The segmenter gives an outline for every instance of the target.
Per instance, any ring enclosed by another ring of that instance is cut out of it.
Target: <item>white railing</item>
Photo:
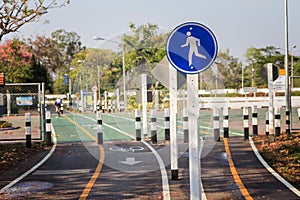
[[[254,105],[255,105],[259,108],[264,107],[268,107],[269,105],[269,97],[200,97],[199,100],[200,108],[205,109],[203,108],[224,107],[235,108],[250,107]],[[286,105],[284,96],[276,96],[274,100],[274,106],[277,107],[282,107]],[[292,104],[291,102],[292,107],[300,107],[300,96],[292,96],[291,101],[292,99]]]

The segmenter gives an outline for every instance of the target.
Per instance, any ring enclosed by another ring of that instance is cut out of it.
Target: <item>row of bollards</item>
[[[213,108],[213,121],[214,141],[220,141],[220,108]],[[151,140],[153,144],[157,144],[157,134],[156,115],[156,111],[151,109]],[[243,107],[243,116],[244,138],[246,140],[248,140],[250,135],[249,132],[249,112],[248,107]],[[229,111],[228,107],[222,108],[223,112],[223,130],[224,138],[229,138]],[[257,137],[258,134],[258,110],[255,104],[252,108],[252,134]],[[164,111],[164,120],[165,140],[168,141],[170,140],[170,121],[169,110],[167,107]],[[135,110],[135,120],[136,138],[137,142],[141,140],[141,119],[140,110]],[[188,143],[189,140],[188,135],[188,114],[186,109],[184,107],[182,116],[183,123],[184,143]],[[279,136],[281,131],[280,126],[280,108],[275,108],[275,118],[274,122],[275,128],[275,136]],[[266,135],[268,135],[269,128],[268,117],[268,111],[266,117]]]
[[[220,132],[219,117],[220,113],[219,112],[219,108],[214,108],[213,111],[213,118],[214,140],[219,142],[220,138]],[[249,139],[249,112],[248,107],[244,107],[243,110],[243,121],[244,135],[244,139],[247,140]],[[280,113],[280,107],[275,107],[274,112],[274,122],[275,136],[280,136],[281,132],[280,122],[281,118]],[[258,134],[258,117],[257,106],[253,105],[255,106],[252,106],[252,126],[253,136],[257,136]],[[229,138],[229,128],[228,123],[229,117],[228,112],[228,108],[224,107],[223,110],[223,128],[224,136],[225,138]],[[269,116],[269,112],[266,112],[266,129],[265,134],[269,136],[270,129]]]
[[[31,128],[31,114],[29,113],[25,113],[25,132],[26,140],[25,144],[26,148],[30,148],[32,147]],[[45,140],[48,145],[51,144],[51,131],[52,133],[51,126],[51,113],[52,112],[48,111],[46,113],[46,125]]]
[[[214,141],[220,141],[220,108],[213,108],[213,121]],[[157,142],[157,121],[156,110],[152,109],[151,112],[151,142],[156,145]],[[26,146],[27,148],[31,148],[31,118],[30,113],[25,113],[25,124]],[[165,140],[170,142],[170,112],[168,108],[164,108],[164,124]],[[249,116],[248,107],[243,107],[243,116],[244,138],[247,141],[249,137]],[[229,138],[229,117],[228,106],[223,108],[223,128],[224,138]],[[140,110],[136,109],[135,112],[135,120],[136,140],[141,142],[141,119]],[[97,132],[98,144],[103,144],[102,118],[102,112],[97,111]],[[47,144],[51,144],[51,115],[50,111],[46,111],[46,129],[45,140]],[[254,136],[258,135],[258,119],[257,106],[252,106],[252,130]],[[275,106],[274,112],[275,116],[274,121],[275,132],[275,136],[279,136],[281,132],[280,123],[280,108]],[[184,107],[183,112],[183,123],[184,143],[189,143],[188,132],[188,114],[186,109]],[[267,111],[266,116],[266,130],[265,134],[269,135],[270,126],[269,125],[269,114]]]
[[[213,108],[213,123],[214,141],[220,141],[220,108]],[[156,110],[152,109],[150,115],[151,113],[151,141],[153,144],[157,144],[157,129]],[[244,140],[249,140],[249,114],[248,107],[243,107],[243,118],[244,136]],[[170,140],[170,112],[167,107],[164,111],[164,124],[165,140],[168,141]],[[223,130],[224,138],[229,138],[229,116],[228,107],[222,108],[223,112]],[[136,140],[141,142],[141,117],[140,110],[136,109],[135,112],[135,124]],[[253,105],[252,108],[252,131],[254,136],[258,135],[258,119],[257,106]],[[184,143],[189,143],[188,132],[188,114],[186,109],[184,107],[183,112],[183,123]],[[102,122],[101,113],[99,110],[97,113],[97,126],[98,144],[103,144]],[[275,135],[278,136],[280,135],[280,108],[276,107],[275,110],[275,117],[274,121],[275,129]],[[267,111],[266,116],[266,135],[269,135],[269,115]]]
[[[116,107],[114,102],[110,101],[108,101],[107,110],[105,107],[105,103],[103,100],[102,105],[97,104],[96,107],[96,111],[100,111],[101,109],[102,113],[108,112],[111,113],[116,112],[116,110],[120,111],[118,112],[123,112],[125,109],[124,102],[120,102],[119,104],[119,108],[118,109]]]
[[[280,119],[281,121],[280,109],[279,107],[275,107],[274,112],[274,122],[275,136],[280,136],[281,132]],[[265,135],[269,135],[270,133],[270,132],[271,126],[270,128],[269,114],[270,113],[266,112],[266,124]]]
[[[220,141],[220,122],[219,124],[220,117],[219,108],[213,108],[213,122],[214,136],[214,140],[216,141]],[[223,110],[223,130],[224,138],[229,138],[229,116],[228,107],[224,107]],[[244,135],[244,139],[247,140],[248,140],[249,136],[249,116],[248,107],[244,107],[243,110],[243,119]],[[253,135],[257,135],[258,133],[257,119],[258,115],[257,114],[257,106],[253,106],[252,109],[252,125]]]
[[[154,144],[158,143],[157,142],[157,121],[156,110],[154,109],[152,109],[150,113],[151,123],[151,142]],[[170,112],[168,108],[165,108],[164,111],[164,125],[165,141],[170,141]],[[136,136],[136,140],[139,141],[141,140],[141,119],[140,110],[136,109],[135,112],[135,122]],[[184,142],[187,143],[188,143],[188,119],[186,109],[183,109],[183,122]]]

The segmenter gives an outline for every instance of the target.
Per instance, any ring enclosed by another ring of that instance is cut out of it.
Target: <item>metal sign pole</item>
[[[172,66],[181,72],[187,74],[187,87],[188,99],[187,103],[189,134],[189,155],[190,189],[190,199],[194,200],[198,200],[202,198],[201,183],[200,154],[199,118],[198,85],[198,74],[209,68],[213,64],[218,52],[218,47],[216,38],[209,28],[202,24],[195,22],[187,22],[177,26],[170,34],[167,41],[166,46],[167,51],[166,52],[167,57]],[[170,87],[175,87],[176,83],[170,85]],[[172,93],[170,91],[170,103],[171,105],[171,97]],[[174,112],[171,106],[169,110]],[[173,78],[170,74],[170,79]],[[173,121],[171,117],[171,122]]]
[[[201,179],[200,156],[200,151],[199,128],[198,123],[199,117],[199,113],[198,92],[198,74],[194,75],[187,75],[187,93],[188,97],[187,104],[189,131],[189,158],[190,192],[190,200],[198,200],[202,198],[201,191]]]
[[[144,138],[147,138],[148,137],[147,130],[147,75],[145,74],[140,75],[142,76],[142,114],[143,124],[142,122],[143,126],[143,132]]]
[[[269,134],[272,136],[274,136],[274,93],[273,95],[274,91],[273,74],[273,65],[272,63],[268,63],[267,65],[268,75],[268,80],[269,98]]]
[[[178,154],[177,133],[177,93],[178,95],[177,88],[177,72],[175,68],[171,65],[169,63],[169,83],[170,89],[169,87],[170,95],[170,136],[171,166],[171,176],[172,180],[177,180],[178,178]]]
[[[97,110],[97,90],[93,92],[93,101],[94,99],[93,105],[93,109],[95,113]]]
[[[286,74],[286,86],[285,90],[286,102],[286,126],[287,124],[286,132],[289,136],[290,132],[291,126],[290,127],[291,121],[291,103],[290,90],[289,69],[288,56],[289,52],[288,51],[289,47],[288,28],[288,2],[289,1],[285,0],[284,4],[285,6],[285,57],[284,62]]]

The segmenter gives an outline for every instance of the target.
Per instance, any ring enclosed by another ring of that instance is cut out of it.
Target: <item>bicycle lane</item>
[[[280,199],[295,200],[300,198],[280,182],[270,173],[267,170],[260,162],[255,155],[250,145],[249,141],[245,141],[243,137],[237,136],[231,136],[229,139],[222,138],[220,142],[214,143],[214,146],[211,150],[202,160],[202,180],[204,185],[204,189],[207,199]]]
[[[35,171],[7,190],[4,195],[2,195],[1,199],[7,197],[15,199],[17,198],[44,199],[78,199],[96,169],[100,154],[99,146],[94,143],[91,139],[88,139],[83,143],[77,132],[79,130],[71,122],[62,117],[60,118],[52,117],[52,124],[54,125],[54,129],[57,134],[58,143],[55,151],[51,157],[41,166]],[[98,160],[94,155],[98,155]]]
[[[244,141],[242,137],[232,137],[228,140],[230,147],[230,149],[235,166],[245,186],[248,190],[253,199],[276,199],[295,200],[300,198],[283,184],[264,167],[258,159],[254,153],[250,145],[249,141]]]
[[[166,181],[166,174],[162,180],[162,177],[164,173],[162,169],[161,170],[163,164],[153,147],[146,141],[135,141],[133,135],[135,135],[134,123],[128,123],[128,120],[116,118],[109,115],[103,115],[104,122],[103,125],[104,136],[105,160],[100,176],[95,183],[90,193],[88,198],[93,199],[144,199],[169,199],[168,184]],[[85,118],[92,119],[86,115]]]

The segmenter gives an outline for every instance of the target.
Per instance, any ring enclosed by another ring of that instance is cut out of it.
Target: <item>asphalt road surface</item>
[[[179,122],[178,159],[178,180],[171,180],[170,144],[164,140],[163,123],[162,117],[158,119],[158,143],[153,145],[149,139],[142,141],[135,141],[134,116],[130,114],[115,115],[111,114],[103,114],[104,145],[97,145],[97,127],[95,114],[81,115],[66,113],[64,117],[58,118],[53,114],[52,120],[58,143],[53,155],[43,164],[32,173],[1,193],[0,199],[122,199],[190,199],[189,184],[189,163],[188,144],[183,142],[182,123]],[[299,197],[280,182],[263,167],[254,154],[248,141],[244,141],[241,131],[233,131],[228,140],[223,139],[219,142],[215,142],[210,134],[209,120],[203,122],[201,127],[208,126],[202,129],[201,134],[204,138],[201,163],[202,169],[201,176],[205,195],[202,199],[299,199]],[[6,181],[1,181],[1,183],[12,181],[13,176],[9,176]],[[239,126],[235,126],[232,130],[238,130]],[[16,179],[19,174],[15,173]]]

